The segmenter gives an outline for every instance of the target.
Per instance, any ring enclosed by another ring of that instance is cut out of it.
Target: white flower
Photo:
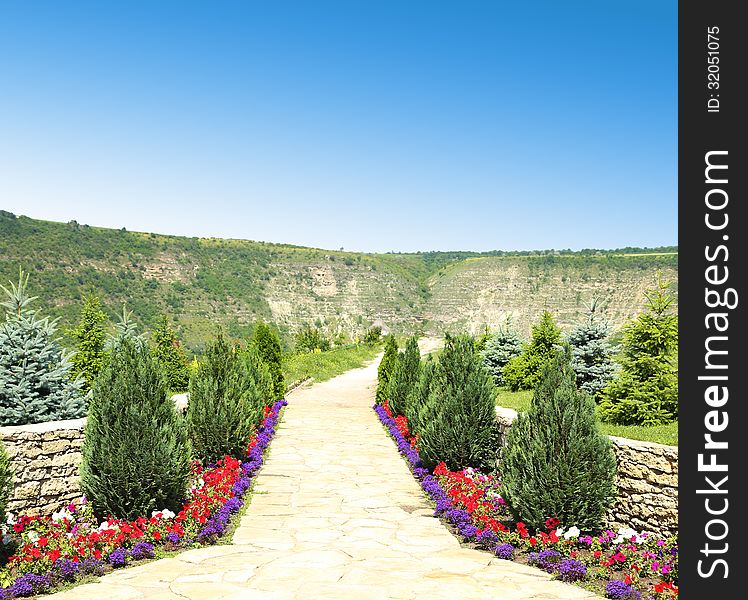
[[[6,517],[6,524],[11,526],[15,524],[16,520],[13,514],[9,512]]]
[[[39,539],[40,536],[39,536],[37,532],[32,530],[27,534],[28,538],[32,543],[36,543]]]
[[[619,536],[627,540],[632,538],[637,535],[637,531],[633,529],[629,528],[620,528],[618,531]]]
[[[564,533],[564,528],[560,527],[555,531],[555,534],[559,537],[561,537]]]
[[[73,516],[70,512],[65,509],[63,509],[58,512],[54,512],[51,517],[52,521],[62,521],[63,519],[67,519],[71,521],[73,520]]]
[[[159,511],[152,511],[152,518],[171,519],[175,517],[175,513],[168,509],[164,509]]]
[[[108,521],[103,521],[100,525],[98,529],[100,531],[104,531],[112,529],[116,529],[108,523],[110,522]]]
[[[571,538],[578,538],[581,532],[576,526],[573,526],[569,528],[569,530],[565,533],[564,534],[564,538],[568,540]]]
[[[625,538],[621,535],[619,535],[611,541],[614,544],[619,544],[623,542]]]

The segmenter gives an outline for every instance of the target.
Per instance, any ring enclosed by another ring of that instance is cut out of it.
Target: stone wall
[[[14,475],[14,492],[6,510],[16,515],[23,514],[51,514],[81,495],[79,483],[79,469],[85,419],[77,419],[18,426],[0,427],[0,437],[8,454]]]
[[[607,515],[607,525],[612,528],[630,527],[640,531],[644,530],[667,536],[677,532],[678,522],[678,448],[650,442],[639,441],[611,436],[612,444],[618,467],[616,480],[617,498]],[[503,443],[505,443],[507,434],[518,413],[510,409],[496,407],[497,419]]]

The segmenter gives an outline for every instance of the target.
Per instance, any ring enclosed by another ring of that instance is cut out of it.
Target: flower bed
[[[10,514],[3,528],[4,548],[15,548],[0,573],[0,599],[26,597],[51,591],[56,587],[90,575],[99,576],[114,568],[125,567],[129,562],[154,558],[157,550],[170,551],[216,543],[226,531],[232,516],[244,506],[243,498],[252,483],[252,479],[263,463],[263,454],[274,434],[281,408],[288,403],[280,399],[271,407],[266,407],[263,424],[250,442],[245,463],[227,456],[214,465],[202,466],[195,464],[193,470],[193,486],[184,505],[177,515],[168,510],[154,511],[150,517],[143,516],[131,522],[110,518],[100,523],[95,519],[91,505],[85,498],[50,516],[39,517],[25,516],[15,519]]]
[[[563,528],[557,519],[548,518],[545,531],[530,532],[522,522],[513,522],[501,495],[501,482],[498,477],[467,469],[457,472],[451,471],[442,463],[435,468],[433,474],[422,466],[414,438],[409,436],[405,417],[394,418],[386,403],[374,406],[374,410],[397,444],[399,450],[409,463],[422,488],[435,503],[435,515],[443,519],[454,532],[466,542],[493,553],[499,558],[521,562],[538,567],[567,582],[577,583],[613,599],[631,599],[663,600],[678,597],[677,576],[678,554],[677,541],[673,538],[667,540],[629,529],[599,532],[594,535],[585,535],[573,525]]]

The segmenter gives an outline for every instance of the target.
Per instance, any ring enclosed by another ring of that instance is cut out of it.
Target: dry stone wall
[[[639,530],[649,531],[665,536],[677,533],[678,521],[678,448],[650,442],[639,441],[611,436],[612,445],[618,466],[616,480],[617,498],[607,515],[607,524],[610,528],[629,527]],[[502,443],[506,443],[507,435],[517,414],[514,410],[498,407],[496,412]]]
[[[85,419],[77,419],[18,426],[0,427],[0,437],[8,454],[14,477],[14,491],[6,510],[14,515],[25,514],[33,515],[50,514],[80,496],[79,471],[84,432]]]

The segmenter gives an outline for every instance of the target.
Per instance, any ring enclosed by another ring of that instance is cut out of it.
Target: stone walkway
[[[251,502],[230,545],[208,547],[112,573],[95,582],[50,596],[56,600],[159,600],[327,599],[361,600],[376,599],[533,599],[560,600],[597,597],[583,589],[555,581],[537,569],[493,558],[489,553],[464,548],[432,515],[432,509],[372,410],[376,372],[376,364],[294,392],[265,464],[257,478]]]

